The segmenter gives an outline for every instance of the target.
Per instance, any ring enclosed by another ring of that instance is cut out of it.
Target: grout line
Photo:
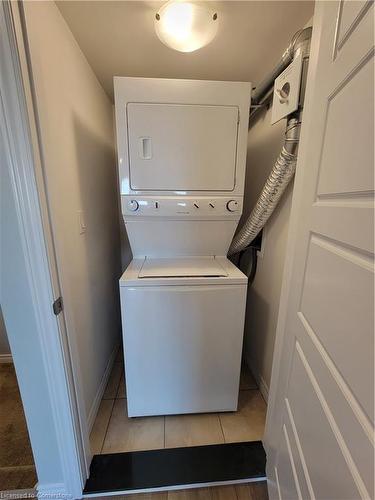
[[[113,399],[117,399],[117,397],[121,381],[121,380],[123,373],[123,369],[120,374],[120,375],[117,385],[115,393],[115,398]]]
[[[218,415],[218,419],[219,419],[220,426],[224,441],[225,444],[226,442],[225,434],[224,432],[220,416],[220,413],[216,414]]]
[[[238,497],[237,485],[233,485],[235,493],[235,495],[237,499],[238,500],[240,500],[239,495]]]
[[[110,414],[106,428],[103,439],[99,454],[102,454],[104,445],[107,435],[111,419],[113,414],[113,410],[115,405],[116,400],[114,399],[110,400],[113,402]]]

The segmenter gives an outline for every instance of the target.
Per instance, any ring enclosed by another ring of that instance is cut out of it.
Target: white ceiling
[[[252,81],[256,85],[272,67],[281,55],[295,32],[306,24],[313,14],[313,1],[302,0],[286,1],[214,1],[210,4],[218,12],[220,24],[218,34],[211,44],[193,53],[179,53],[163,45],[156,36],[154,29],[154,16],[162,2],[130,1],[76,1],[64,0],[56,3],[90,64],[108,95],[113,99],[113,76],[127,76]]]

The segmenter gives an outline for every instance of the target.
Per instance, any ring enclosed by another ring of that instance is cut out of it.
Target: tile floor
[[[254,482],[252,483],[206,488],[184,490],[144,494],[139,494],[107,497],[108,500],[268,500],[267,486],[267,482]]]
[[[127,411],[122,352],[117,357],[96,418],[91,432],[90,439],[93,454],[125,452],[178,447],[216,444],[234,442],[260,440],[263,436],[266,412],[266,405],[259,391],[251,374],[246,368],[242,371],[240,384],[239,407],[238,412],[214,413],[185,415],[127,418]]]

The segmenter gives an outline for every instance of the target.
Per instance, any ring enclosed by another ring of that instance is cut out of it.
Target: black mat
[[[132,490],[225,481],[260,478],[265,476],[265,470],[266,456],[261,441],[166,449],[134,452],[94,455],[90,470],[90,475],[85,486],[84,493],[96,493],[112,491]]]

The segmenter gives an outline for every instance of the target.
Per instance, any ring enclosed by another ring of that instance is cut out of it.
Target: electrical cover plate
[[[274,86],[273,102],[272,111],[271,124],[273,124],[284,118],[294,111],[298,109],[303,59],[301,52],[295,56],[295,57],[290,65],[275,79]]]

